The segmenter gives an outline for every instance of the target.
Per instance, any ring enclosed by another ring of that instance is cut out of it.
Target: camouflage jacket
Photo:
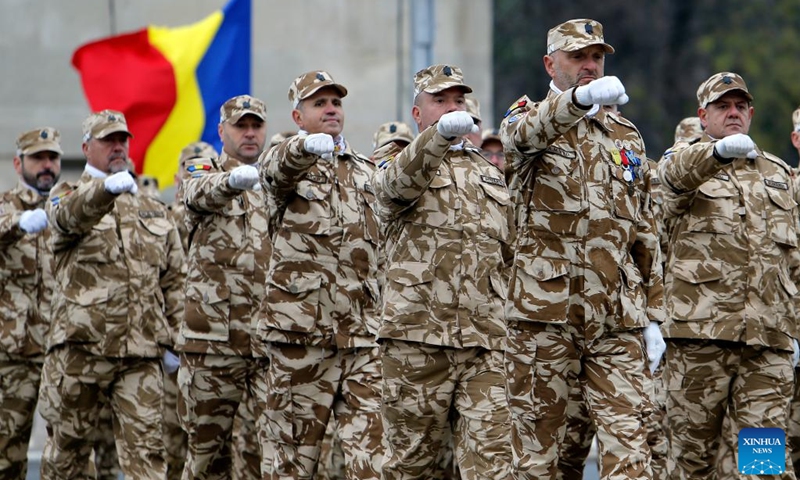
[[[228,185],[231,170],[243,164],[238,160],[223,153],[218,159],[202,158],[187,160],[183,187],[185,207],[185,222],[188,232],[188,272],[186,285],[185,316],[180,332],[178,349],[186,352],[246,356],[262,356],[266,354],[261,344],[253,335],[260,303],[264,297],[264,288],[271,246],[268,230],[269,218],[262,190],[235,190]]]
[[[428,128],[403,150],[391,143],[377,152],[380,167],[374,177],[380,218],[386,222],[386,283],[384,291],[380,337],[458,348],[480,347],[501,350],[506,332],[502,309],[506,296],[507,268],[512,258],[513,211],[503,172],[480,155],[469,143],[461,150],[450,149],[450,142],[440,135],[435,125]]]
[[[662,209],[663,201],[663,196],[661,182],[658,176],[658,162],[648,158],[647,161],[650,168],[647,180],[650,184],[650,189],[651,207],[656,224],[658,228],[662,265],[666,262],[668,252],[669,240],[668,226],[664,222]]]
[[[551,90],[544,101],[535,104],[523,95],[507,112],[501,126],[501,135],[507,159],[514,173],[520,205],[518,215],[518,240],[506,311],[508,320],[565,324],[576,307],[583,310],[587,338],[595,338],[607,331],[620,331],[645,327],[650,320],[663,321],[663,279],[657,228],[651,208],[649,170],[641,137],[635,126],[622,117],[600,110],[593,117],[573,103],[571,89],[558,95]]]
[[[2,194],[0,201],[0,326],[0,353],[29,357],[41,356],[46,348],[45,341],[50,320],[50,305],[54,284],[54,261],[49,240],[51,233],[49,227],[36,234],[26,234],[19,226],[20,217],[23,212],[45,207],[46,198],[20,182],[15,188]]]
[[[658,168],[662,183],[664,215],[671,222],[670,251],[666,269],[666,300],[668,316],[665,332],[667,337],[727,340],[792,350],[792,337],[799,338],[794,300],[798,292],[790,267],[797,249],[798,209],[794,182],[788,166],[780,159],[760,150],[754,160],[741,158],[724,165],[713,156],[714,141],[706,135],[698,142],[693,144],[680,143],[666,152]]]
[[[300,135],[288,139],[265,154],[261,167],[261,180],[272,208],[277,209],[272,236],[274,249],[268,273],[266,298],[259,322],[259,336],[268,341],[342,348],[375,346],[377,330],[376,307],[379,300],[378,267],[379,251],[382,244],[378,220],[374,212],[374,192],[370,180],[374,167],[370,160],[347,147],[331,159],[309,154],[303,149],[305,136]]]
[[[185,207],[182,194],[176,198],[174,203],[168,205],[171,219],[178,230],[185,256],[188,255],[188,232],[185,220]]]
[[[52,319],[48,342],[48,349],[64,343],[78,344],[92,354],[113,357],[159,357],[162,353],[161,346],[171,347],[183,312],[182,303],[185,274],[184,257],[177,231],[169,218],[166,205],[148,195],[124,193],[117,196],[105,191],[103,179],[94,179],[85,171],[77,183],[63,182],[52,190],[47,207],[56,264],[56,290],[52,307]]]

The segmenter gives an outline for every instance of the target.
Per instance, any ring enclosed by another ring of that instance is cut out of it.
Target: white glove
[[[180,366],[180,360],[178,356],[172,352],[166,349],[162,358],[162,362],[164,370],[167,374],[171,374],[177,371]]]
[[[23,212],[19,220],[19,227],[27,233],[36,233],[45,229],[48,225],[47,215],[43,209],[39,208],[34,210],[30,210]]]
[[[228,180],[228,185],[232,188],[240,190],[249,190],[254,189],[255,186],[259,184],[259,173],[257,167],[250,165],[242,165],[232,170]]]
[[[655,372],[666,349],[666,344],[664,340],[658,322],[650,322],[650,324],[645,328],[643,333],[649,362],[649,366],[651,373]]]
[[[727,136],[717,141],[714,147],[715,152],[719,157],[726,158],[741,158],[752,155],[756,145],[748,135],[739,133]]]
[[[596,105],[624,105],[629,99],[625,92],[625,88],[619,79],[615,76],[606,76],[592,81],[586,85],[575,88],[575,98],[578,103],[585,106]]]
[[[304,143],[303,147],[306,152],[328,158],[332,155],[335,149],[334,141],[332,135],[321,133],[309,134],[304,140]]]
[[[470,133],[475,133],[479,132],[479,128],[469,113],[465,111],[457,111],[448,113],[441,116],[437,125],[437,132],[445,138],[460,137]]]
[[[793,342],[793,367],[797,367],[798,363],[798,360],[800,360],[800,345],[798,344],[798,340],[794,339]]]
[[[118,195],[124,192],[128,192],[135,194],[138,190],[136,181],[128,171],[121,171],[107,177],[104,181],[105,190],[111,194]]]

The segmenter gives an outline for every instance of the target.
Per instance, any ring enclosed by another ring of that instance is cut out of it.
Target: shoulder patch
[[[510,105],[506,112],[504,113],[503,118],[507,117],[518,111],[526,111],[530,110],[529,104],[531,103],[528,97],[525,95],[521,97],[517,101]]]
[[[64,191],[51,195],[50,200],[52,205],[58,205],[62,199],[63,198],[70,194],[74,190],[70,189],[69,189]]]

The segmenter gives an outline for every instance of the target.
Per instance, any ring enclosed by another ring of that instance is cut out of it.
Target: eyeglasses
[[[482,153],[484,157],[488,159],[489,158],[494,157],[499,159],[503,159],[504,157],[504,152],[501,151],[497,152],[490,151],[486,150],[483,150]]]

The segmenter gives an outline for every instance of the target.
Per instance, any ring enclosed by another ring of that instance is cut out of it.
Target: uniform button
[[[294,294],[298,293],[298,288],[296,285],[292,285],[289,287],[289,291]]]
[[[308,192],[306,195],[307,199],[312,200],[316,199],[315,198],[315,194],[314,196],[313,192]]]
[[[208,293],[204,293],[203,295],[203,299],[204,303],[208,303],[209,302],[209,298]]]
[[[555,175],[557,175],[561,173],[561,169],[557,166],[556,166],[552,168],[552,173]]]

